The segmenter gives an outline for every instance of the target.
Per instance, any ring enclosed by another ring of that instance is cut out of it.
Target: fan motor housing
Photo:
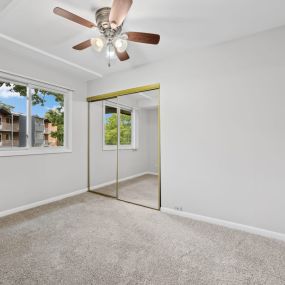
[[[110,7],[104,7],[96,11],[95,17],[97,26],[100,31],[107,39],[111,39],[115,37],[116,35],[121,33],[122,27],[122,25],[118,27],[115,29],[112,28],[109,21],[109,17],[111,9]]]

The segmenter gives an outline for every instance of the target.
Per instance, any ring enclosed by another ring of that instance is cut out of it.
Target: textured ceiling
[[[88,0],[84,1],[72,0],[61,0],[56,1],[48,0],[1,0],[0,7],[0,33],[60,58],[102,75],[132,68],[180,53],[186,50],[204,47],[239,38],[265,30],[280,26],[285,25],[285,0],[182,0],[178,1],[160,0],[135,0],[124,25],[126,31],[152,32],[161,34],[161,42],[159,46],[154,46],[134,43],[130,43],[128,49],[131,60],[124,62],[114,61],[112,67],[108,68],[104,54],[99,54],[90,48],[81,52],[73,50],[72,46],[99,33],[95,30],[86,28],[61,18],[53,14],[53,8],[59,6],[94,22],[94,13],[96,9],[105,6],[111,6],[111,0]],[[86,70],[86,79],[90,79],[90,75]],[[0,35],[0,43],[6,40]]]

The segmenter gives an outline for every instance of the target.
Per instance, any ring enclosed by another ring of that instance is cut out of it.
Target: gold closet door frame
[[[148,208],[156,210],[160,210],[161,204],[161,146],[160,123],[160,84],[158,83],[149,85],[143,86],[122,90],[109,93],[103,94],[87,97],[88,107],[88,144],[87,148],[88,152],[88,178],[87,176],[88,182],[88,192],[94,193],[94,194],[106,196],[128,203]],[[117,146],[117,157],[116,192],[116,197],[109,196],[91,191],[90,178],[90,103],[94,102],[101,101],[113,98],[117,98],[121,96],[129,95],[141,92],[151,91],[154,90],[159,90],[159,94],[158,115],[158,163],[159,169],[158,180],[159,184],[158,189],[158,208],[154,208],[124,200],[118,198],[118,185],[119,181],[118,172],[118,143]]]

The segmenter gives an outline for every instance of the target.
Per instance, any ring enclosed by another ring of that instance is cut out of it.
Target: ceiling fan
[[[160,39],[160,35],[156,34],[136,32],[122,32],[123,23],[133,2],[132,0],[113,0],[112,7],[104,7],[96,11],[95,16],[96,24],[93,23],[85,19],[59,7],[54,8],[54,12],[55,14],[74,22],[89,28],[98,28],[100,32],[100,36],[85,41],[74,46],[73,49],[78,50],[83,50],[92,46],[97,52],[101,52],[105,46],[107,50],[107,55],[109,60],[108,65],[110,68],[111,56],[115,53],[121,62],[129,59],[129,56],[126,50],[128,45],[128,41],[155,45],[159,43]]]

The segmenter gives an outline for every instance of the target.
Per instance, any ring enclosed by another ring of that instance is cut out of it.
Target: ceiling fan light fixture
[[[94,49],[98,52],[101,52],[104,47],[105,43],[105,39],[101,37],[96,37],[98,38],[92,38],[91,40],[91,44]]]
[[[73,22],[91,29],[96,28],[101,34],[88,39],[72,47],[74,50],[81,51],[91,47],[95,52],[102,52],[104,48],[104,53],[108,59],[108,66],[111,67],[111,62],[115,57],[122,62],[130,59],[127,49],[129,42],[135,42],[139,43],[157,45],[160,40],[160,35],[156,34],[140,32],[122,32],[123,28],[123,24],[134,0],[112,0],[112,7],[103,7],[95,11],[95,18],[96,24],[62,8],[58,7],[54,8],[54,13],[59,16]]]
[[[121,53],[125,51],[126,51],[128,44],[127,40],[122,38],[116,38],[114,42],[114,45],[118,52]]]

